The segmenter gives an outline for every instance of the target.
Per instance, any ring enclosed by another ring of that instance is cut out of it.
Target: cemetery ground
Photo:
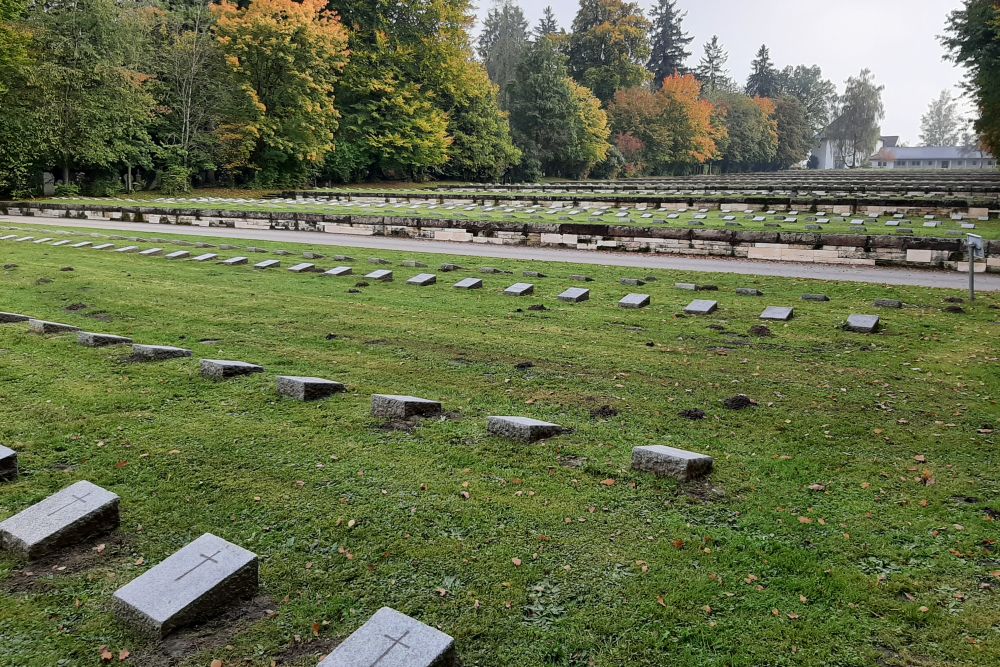
[[[291,256],[205,249],[283,262],[268,270],[4,241],[0,309],[150,343],[190,348],[195,358],[134,364],[127,348],[81,348],[74,337],[32,335],[23,324],[0,325],[0,443],[19,451],[22,476],[0,487],[0,519],[86,478],[121,496],[121,526],[114,532],[33,563],[0,554],[0,666],[99,665],[103,651],[141,666],[313,665],[382,606],[390,606],[453,636],[464,666],[553,665],[995,665],[1000,663],[1000,556],[996,554],[1000,488],[996,430],[1000,417],[1000,293],[981,294],[974,303],[957,291],[770,278],[379,252],[389,265],[373,265],[366,250],[344,250],[353,260],[333,260],[334,248],[255,242],[260,249],[290,251]],[[137,636],[114,617],[110,597],[119,588],[207,531],[260,555],[260,595],[206,624],[157,642]],[[713,455],[716,467],[707,481],[680,483],[630,469],[632,447],[654,443]],[[443,402],[444,417],[391,423],[369,415],[374,393],[410,394]],[[486,418],[500,413],[560,423],[570,432],[528,446],[487,434]],[[278,397],[273,386],[276,374],[320,376],[347,384],[348,392],[310,404]],[[215,383],[199,375],[198,358],[233,359],[263,365],[267,372]],[[353,266],[353,277],[290,273],[304,250],[325,254],[318,266]],[[850,313],[880,314],[883,329],[871,336],[840,328]],[[719,309],[709,316],[684,316],[683,309],[694,298],[718,300]],[[648,308],[622,310],[616,303],[630,291],[651,295]],[[768,305],[796,308],[788,323],[758,320]],[[534,283],[534,294],[514,299],[501,292],[516,281]],[[569,286],[592,290],[581,304],[556,299]],[[423,288],[404,283],[418,273],[436,273],[437,283]],[[472,277],[484,280],[480,290],[454,290],[451,284]],[[393,270],[395,282],[364,280],[373,269]],[[674,286],[692,280],[719,288],[695,293]],[[899,299],[902,309],[876,308],[876,299]],[[806,293],[828,295],[826,302],[800,300]],[[443,261],[465,268],[442,273]],[[749,286],[764,296],[736,295]],[[482,273],[484,264],[511,274]]]

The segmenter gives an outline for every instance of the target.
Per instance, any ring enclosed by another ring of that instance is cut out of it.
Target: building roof
[[[884,148],[896,148],[899,140],[898,134],[893,136],[884,136],[880,137]]]
[[[982,159],[993,159],[988,152],[982,152],[975,148],[950,146],[940,147],[930,147],[886,147],[871,159],[877,158],[884,161],[905,160],[939,160]]]

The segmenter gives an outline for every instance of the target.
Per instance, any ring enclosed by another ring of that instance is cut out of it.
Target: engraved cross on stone
[[[390,635],[384,633],[383,637],[391,641],[393,643],[368,667],[375,667],[398,645],[409,650],[409,645],[405,644],[402,640],[405,639],[410,632],[409,629],[398,638],[394,638]]]
[[[221,553],[221,548],[211,555],[199,554],[202,559],[202,561],[193,566],[175,579],[175,581],[178,581],[208,562],[218,563],[217,562],[214,557]]]
[[[50,512],[47,516],[51,516],[77,503],[77,502],[86,504],[84,499],[93,492],[89,491],[81,496],[74,495],[76,494],[71,494],[74,500],[70,501],[67,503]]]

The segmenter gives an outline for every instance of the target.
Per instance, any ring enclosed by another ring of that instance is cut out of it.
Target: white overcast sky
[[[942,33],[948,13],[962,5],[962,0],[678,0],[677,8],[687,12],[684,28],[694,39],[689,67],[697,64],[704,43],[716,33],[729,54],[729,71],[738,81],[745,81],[753,56],[762,43],[767,43],[776,66],[819,64],[826,78],[837,84],[840,93],[846,79],[868,66],[885,89],[882,97],[887,112],[881,131],[887,135],[898,135],[912,146],[918,144],[920,119],[931,99],[948,87],[959,94],[963,71],[944,59],[945,52],[936,37]],[[568,30],[578,7],[578,0],[519,0],[533,27],[546,4],[551,4],[562,27]],[[480,20],[485,16],[493,0],[478,0]],[[654,0],[638,0],[648,14]]]

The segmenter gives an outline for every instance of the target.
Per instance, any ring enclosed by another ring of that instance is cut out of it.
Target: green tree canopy
[[[687,13],[676,10],[676,0],[659,0],[652,10],[652,25],[651,52],[648,67],[652,75],[654,87],[659,89],[664,79],[676,73],[685,75],[688,71],[685,63],[692,53],[686,49],[694,38],[684,32],[681,25]]]
[[[943,90],[939,96],[930,103],[928,110],[922,117],[920,143],[925,146],[957,146],[961,144],[964,121],[959,117],[956,103],[949,90]]]
[[[521,8],[511,0],[499,0],[491,9],[484,22],[478,42],[478,53],[487,70],[490,80],[499,87],[500,106],[505,109],[509,107],[509,89],[515,78],[517,65],[529,43],[528,24]]]
[[[766,45],[762,45],[758,51],[751,65],[751,73],[747,79],[746,92],[750,97],[773,98],[779,94],[779,83],[778,74],[771,60],[769,50]]]
[[[645,66],[650,55],[648,35],[650,24],[643,14],[638,4],[621,0],[581,0],[579,11],[574,20],[568,48],[570,73],[577,82],[589,88],[601,102],[607,103],[617,90],[644,84],[649,76]]]
[[[983,145],[995,155],[1000,155],[1000,6],[993,0],[965,0],[963,7],[951,13],[946,26],[946,34],[942,39],[953,61],[964,66],[967,70],[966,88],[976,104],[980,116],[975,122],[975,130],[980,135]]]

